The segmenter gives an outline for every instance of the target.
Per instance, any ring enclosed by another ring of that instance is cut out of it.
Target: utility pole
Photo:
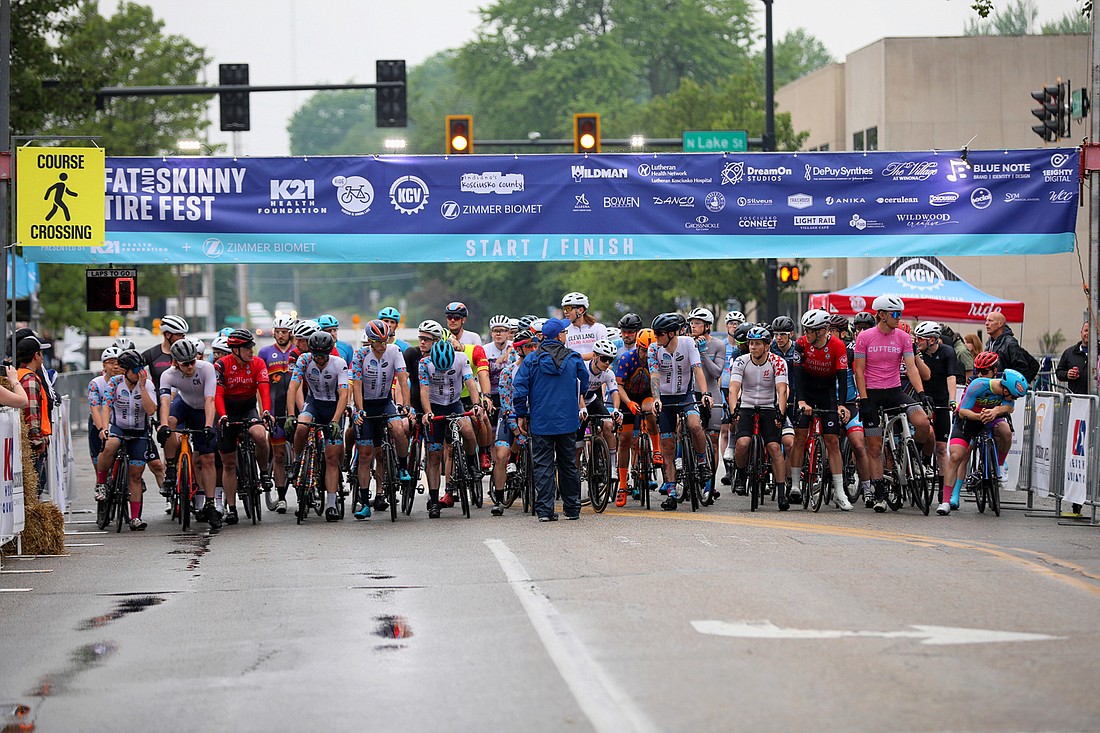
[[[1088,296],[1088,320],[1090,325],[1088,344],[1088,394],[1098,394],[1097,380],[1098,330],[1097,326],[1098,298],[1100,294],[1100,188],[1100,177],[1091,172],[1092,184],[1089,188],[1090,206],[1090,218]],[[1100,101],[1100,25],[1097,20],[1097,13],[1095,8],[1091,15],[1093,38],[1093,49],[1092,98]],[[1090,112],[1090,143],[1095,144],[1100,141],[1100,111]]]
[[[6,156],[5,166],[10,176],[14,156],[12,151],[9,127],[10,117],[10,0],[0,0],[0,155]],[[9,292],[13,295],[11,304],[14,311],[14,288],[7,288],[9,252],[11,241],[8,213],[10,209],[9,200],[11,181],[10,177],[0,181],[0,242],[4,246],[0,251],[0,283],[4,283],[5,291],[0,308],[0,344],[6,344],[10,338],[7,329],[8,315],[7,310]],[[14,357],[14,345],[10,346]]]
[[[763,0],[765,8],[765,128],[762,139],[762,151],[771,153],[776,149],[774,82],[773,30],[772,15],[772,0]],[[765,259],[766,311],[766,318],[769,323],[779,315],[779,286],[777,272],[778,264],[775,258]]]

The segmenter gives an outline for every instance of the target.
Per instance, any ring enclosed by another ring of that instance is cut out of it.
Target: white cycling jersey
[[[381,357],[377,357],[368,345],[357,350],[353,359],[350,378],[362,384],[362,396],[364,400],[387,399],[391,397],[396,374],[406,372],[402,351],[395,344],[389,344]]]
[[[337,402],[339,398],[339,389],[349,387],[349,374],[347,363],[341,358],[337,356],[329,356],[327,361],[323,368],[318,366],[312,358],[301,360],[295,365],[292,381],[303,382],[309,387],[310,395],[312,399],[325,402]]]
[[[583,356],[591,355],[596,341],[607,338],[607,329],[602,323],[591,324],[583,323],[579,326],[571,323],[567,328],[565,345],[570,349],[579,353]]]
[[[695,342],[689,337],[677,336],[671,353],[664,347],[655,342],[650,345],[648,353],[648,365],[651,374],[658,373],[658,384],[660,395],[685,395],[692,389],[693,367],[701,365],[701,358]]]
[[[429,399],[431,404],[443,406],[450,405],[460,400],[465,381],[473,378],[473,373],[465,353],[456,352],[453,363],[449,369],[443,370],[437,368],[428,356],[421,360],[419,370],[419,385],[429,387]]]
[[[604,369],[600,374],[595,374],[589,365],[589,387],[585,394],[585,405],[591,405],[598,398],[609,404],[611,403],[611,395],[619,389],[614,374],[610,368]]]
[[[152,380],[147,378],[144,383],[139,382],[132,389],[126,381],[124,375],[118,375],[109,380],[105,397],[105,403],[108,408],[111,426],[127,430],[142,430],[146,428],[149,416],[142,405],[142,396],[146,394],[155,401],[155,391]]]
[[[174,365],[164,372],[161,377],[160,396],[170,395],[176,391],[186,406],[196,409],[204,409],[206,397],[214,397],[216,393],[217,379],[217,372],[213,364],[201,361],[195,361],[195,371],[191,377],[185,377],[179,369]]]
[[[781,384],[789,384],[785,359],[767,351],[763,364],[755,364],[750,354],[743,354],[734,360],[730,369],[730,383],[740,383],[741,389],[739,400],[741,405],[749,407],[773,407],[776,402],[776,385]]]

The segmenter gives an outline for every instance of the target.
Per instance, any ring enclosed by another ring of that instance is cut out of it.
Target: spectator
[[[1068,348],[1062,353],[1056,368],[1056,375],[1059,380],[1066,383],[1070,392],[1076,394],[1088,394],[1088,354],[1089,324],[1087,320],[1082,326],[1080,332],[1081,338],[1080,342]]]
[[[985,350],[996,352],[1000,358],[999,370],[1014,369],[1021,372],[1030,384],[1034,382],[1039,370],[1039,362],[1019,344],[1011,329],[1006,323],[1004,315],[997,311],[993,311],[986,317],[985,324],[989,337]]]
[[[60,397],[54,388],[54,381],[56,377],[56,372],[51,373],[46,370],[45,361],[45,353],[43,353],[43,364],[37,369],[37,374],[45,388],[50,414],[55,406],[60,403]],[[18,344],[24,338],[31,336],[37,339],[43,352],[51,351],[52,345],[48,343],[33,330],[27,327],[18,328],[14,335],[14,343]]]
[[[38,373],[42,366],[43,360],[41,343],[35,336],[26,336],[16,344],[17,377],[28,399],[28,404],[23,412],[25,421],[28,427],[28,438],[33,457],[33,465],[38,477],[38,492],[39,498],[45,488],[48,442],[51,432],[48,390]]]
[[[558,517],[554,510],[557,473],[566,520],[578,519],[580,511],[580,481],[576,463],[575,436],[580,426],[581,397],[588,389],[588,369],[580,354],[565,347],[565,335],[569,322],[562,319],[550,319],[542,328],[543,339],[537,351],[525,358],[516,373],[513,384],[513,400],[520,433],[531,434],[536,496],[536,511],[540,522],[556,521]]]
[[[22,409],[27,407],[29,403],[26,393],[21,384],[16,370],[6,359],[3,368],[3,373],[12,387],[8,387],[0,382],[0,406],[18,408]]]

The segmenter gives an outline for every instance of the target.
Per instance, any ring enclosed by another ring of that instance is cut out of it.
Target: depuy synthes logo
[[[389,192],[391,203],[398,212],[408,215],[417,214],[422,211],[428,202],[429,194],[429,188],[423,180],[415,176],[407,175],[399,178],[392,184]]]
[[[225,249],[224,244],[220,239],[214,238],[207,238],[202,245],[202,250],[207,257],[215,259],[221,257],[224,253]]]
[[[472,192],[478,194],[494,194],[509,195],[515,191],[524,191],[524,174],[504,174],[500,172],[484,172],[479,174],[475,173],[467,173],[462,175],[460,183],[460,190],[464,192]]]
[[[592,179],[624,179],[628,178],[628,170],[624,168],[592,168],[582,165],[572,165],[571,170],[572,179],[576,183],[580,183]]]
[[[337,198],[343,212],[354,217],[368,213],[375,197],[374,188],[368,180],[360,176],[335,176],[332,181],[333,186],[337,189]]]

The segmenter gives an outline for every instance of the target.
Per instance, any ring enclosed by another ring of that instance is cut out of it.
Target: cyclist
[[[566,330],[566,347],[577,352],[588,362],[592,359],[593,347],[596,341],[607,338],[607,328],[602,324],[598,323],[594,316],[589,312],[589,298],[583,293],[574,291],[567,293],[562,297],[561,306],[565,317],[570,323]]]
[[[457,301],[449,302],[445,309],[445,316],[446,324],[451,336],[463,345],[472,345],[481,346],[482,342],[479,334],[463,329],[469,314],[468,309],[464,303]]]
[[[408,348],[410,345],[402,339],[397,337],[397,329],[400,323],[402,317],[400,311],[393,307],[389,306],[382,308],[378,313],[377,318],[387,324],[390,330],[390,336],[389,343],[396,345],[401,352]]]
[[[869,475],[869,458],[867,451],[864,427],[857,410],[849,409],[850,419],[845,427],[846,433],[854,459],[855,468],[866,508],[871,509],[874,501],[873,490]],[[867,328],[876,326],[874,315],[863,311],[854,317],[850,337],[846,342],[846,347],[849,365],[846,403],[850,405],[858,405],[858,391],[855,384],[853,364],[854,360],[854,335]]]
[[[657,430],[648,366],[648,349],[655,339],[653,329],[645,328],[638,331],[634,346],[619,357],[615,367],[616,381],[626,410],[633,416],[633,420],[625,423],[619,437],[618,465],[619,489],[616,499],[616,506],[626,506],[627,477],[629,470],[634,429],[646,430],[656,451],[655,462],[660,456],[659,452],[660,440]],[[636,498],[640,495],[640,487],[634,486],[633,490]]]
[[[472,408],[475,414],[480,412],[481,400],[471,367],[464,352],[456,351],[449,340],[440,340],[433,345],[429,356],[421,360],[419,367],[419,386],[422,404],[425,408],[424,424],[429,434],[427,473],[429,492],[429,518],[438,518],[444,506],[453,506],[453,496],[448,492],[445,499],[441,499],[439,491],[445,420],[435,421],[433,417],[464,413],[464,407],[460,395],[464,384],[471,397]],[[476,449],[473,427],[467,417],[459,419],[466,459],[471,471],[475,473]],[[453,456],[451,460],[461,460],[461,456]]]
[[[357,351],[352,364],[350,379],[355,409],[356,440],[359,453],[358,462],[359,490],[361,494],[361,509],[355,513],[356,518],[365,519],[371,515],[369,496],[371,470],[375,456],[374,445],[385,438],[379,432],[382,424],[377,420],[366,420],[366,416],[386,415],[393,442],[396,449],[399,481],[408,483],[412,480],[408,470],[409,441],[405,417],[409,402],[409,385],[403,356],[397,345],[389,343],[390,328],[383,320],[379,319],[366,323],[363,339],[369,344]],[[383,500],[374,507],[381,510],[387,508],[384,491],[380,485],[378,494]]]
[[[616,326],[609,326],[607,329],[607,338],[615,346],[618,353],[620,353],[624,346],[624,343],[621,334],[621,330]]]
[[[225,356],[230,354],[227,337],[219,335],[212,340],[211,345],[211,359],[212,363]]]
[[[291,357],[294,347],[292,340],[292,330],[298,322],[288,316],[276,316],[272,325],[273,343],[260,349],[258,355],[266,364],[269,378],[273,415],[278,416],[288,415],[286,406],[290,377],[290,372],[293,362]],[[287,508],[285,499],[286,471],[285,459],[286,453],[286,433],[280,420],[275,421],[270,437],[270,442],[272,453],[272,470],[274,483],[281,491],[276,507],[276,513],[284,514]]]
[[[958,475],[949,497],[949,487],[945,481],[941,505],[937,509],[937,514],[946,515],[959,506],[960,493],[965,479],[965,469],[970,450],[970,444],[986,427],[992,427],[999,466],[1003,464],[1009,453],[1012,437],[1006,418],[1014,410],[1014,401],[1023,397],[1029,388],[1023,373],[1008,368],[1000,378],[979,377],[973,380],[968,386],[958,407],[950,438],[950,455],[951,471],[945,475]]]
[[[622,345],[618,347],[619,358],[626,352],[634,348],[639,330],[644,326],[641,317],[635,313],[628,313],[619,318],[618,325],[622,341]],[[617,367],[618,358],[613,366]],[[625,487],[625,483],[620,485]]]
[[[260,418],[269,425],[272,421],[269,379],[265,362],[254,354],[255,338],[248,329],[234,329],[226,339],[230,354],[215,361],[218,379],[215,399],[219,423],[217,448],[221,456],[223,471],[222,476],[226,502],[225,524],[236,525],[239,518],[236,510],[237,482],[236,447],[241,426],[230,426],[228,422],[249,422]],[[247,430],[255,443],[261,483],[266,491],[273,487],[269,469],[269,447],[264,424],[253,424]],[[217,518],[217,510],[213,504],[206,504],[207,518]],[[259,398],[262,415],[257,415],[257,398]]]
[[[488,379],[489,387],[488,396],[496,410],[491,417],[495,429],[501,402],[499,392],[499,382],[502,371],[509,359],[509,338],[511,334],[511,328],[510,319],[504,315],[496,315],[491,318],[489,324],[491,341],[483,346],[488,363]]]
[[[725,315],[724,322],[727,335],[724,342],[725,350],[725,367],[721,375],[721,388],[728,395],[730,379],[730,366],[735,358],[741,354],[732,336],[736,330],[745,320],[744,314],[738,311],[730,311]],[[726,470],[721,480],[723,485],[730,485],[732,467],[734,459],[734,447],[730,437],[730,416],[728,410],[724,410],[719,441],[719,447]]]
[[[593,346],[592,359],[585,363],[589,373],[588,388],[583,396],[587,415],[610,415],[617,425],[622,424],[621,398],[614,372],[610,368],[617,355],[617,350],[609,339],[600,339]],[[605,419],[600,426],[609,451],[610,465],[617,467],[617,445],[615,439],[613,426]],[[578,456],[583,443],[585,427],[583,421],[577,435]],[[617,494],[620,483],[618,471],[613,469],[612,488]],[[613,410],[609,412],[606,405],[607,401],[611,402]]]
[[[136,346],[131,338],[123,336],[119,336],[111,345],[119,350],[119,353],[128,350],[136,350]]]
[[[449,341],[455,350],[464,353],[471,367],[481,395],[488,395],[491,390],[490,373],[490,364],[484,347],[479,344],[464,343],[452,332]],[[493,440],[493,427],[490,417],[495,409],[495,404],[487,399],[482,402],[482,409],[474,415],[473,420],[480,459],[480,467],[483,472],[489,472],[491,468],[491,448]],[[464,385],[460,397],[467,411],[472,408],[473,402],[472,393]]]
[[[334,340],[334,348],[333,355],[338,356],[345,361],[346,364],[351,362],[354,355],[354,348],[350,343],[339,340],[339,330],[340,322],[335,316],[326,313],[317,317],[316,321],[320,329],[330,334]]]
[[[189,331],[189,323],[182,317],[170,314],[162,317],[160,325],[162,342],[140,353],[155,388],[159,390],[161,375],[172,365],[171,346],[175,343],[186,338]],[[146,459],[147,464],[158,480],[158,487],[162,496],[168,496],[175,482],[175,466],[174,461],[165,462],[161,460],[156,444],[150,440],[147,444],[150,452]]]
[[[104,444],[96,466],[97,483],[95,489],[95,500],[102,503],[106,498],[108,472],[121,444],[119,436],[134,438],[128,445],[129,469],[129,528],[133,531],[145,530],[147,523],[141,519],[142,505],[142,489],[141,476],[145,468],[150,417],[156,412],[155,389],[147,373],[142,357],[135,350],[126,350],[118,356],[118,367],[121,373],[111,378],[107,384],[104,407],[109,417],[109,425],[99,431]]]
[[[186,429],[205,431],[202,436],[194,438],[192,443],[198,458],[198,478],[204,492],[196,510],[203,513],[206,502],[213,504],[215,496],[214,438],[215,434],[217,372],[212,364],[198,360],[198,351],[194,343],[186,339],[175,342],[171,348],[174,365],[162,374],[160,390],[160,426],[157,431],[157,438],[174,464],[179,452],[179,435],[168,432],[182,425]],[[210,521],[211,529],[219,529],[220,523],[216,517]],[[188,507],[180,507],[181,511],[189,511]]]
[[[90,408],[88,432],[90,456],[94,467],[103,448],[103,441],[101,435],[101,431],[109,427],[109,416],[104,408],[108,382],[113,377],[121,373],[118,366],[118,358],[122,351],[113,345],[103,350],[101,360],[103,367],[100,375],[90,381],[87,388],[87,397]]]
[[[724,417],[719,406],[724,404],[724,391],[722,385],[722,374],[729,370],[726,361],[726,343],[711,334],[715,316],[708,308],[698,307],[689,313],[687,317],[691,336],[695,341],[700,354],[703,370],[706,377],[706,391],[710,396],[713,407],[710,411],[709,420],[704,428],[712,445],[712,450],[715,455],[719,455],[719,439]],[[704,489],[708,504],[719,497],[718,493],[713,491],[713,475],[711,475]]]
[[[973,374],[974,378],[991,378],[997,375],[1000,370],[1000,361],[999,356],[996,352],[988,351],[982,351],[974,359],[974,365]]]
[[[788,315],[782,315],[773,319],[770,330],[773,336],[770,352],[782,357],[786,363],[789,382],[789,395],[788,404],[797,404],[797,397],[799,393],[798,375],[794,373],[793,365],[794,351],[794,337],[795,323]],[[789,409],[781,433],[781,440],[785,456],[790,456],[794,446],[795,434],[793,418]]]
[[[922,406],[902,391],[901,384],[901,365],[905,364],[907,377],[922,403],[927,399],[920,376],[915,366],[912,340],[909,334],[897,327],[904,309],[904,302],[896,296],[882,294],[873,301],[872,308],[875,312],[876,326],[861,331],[855,340],[853,370],[859,397],[859,414],[864,427],[867,440],[869,472],[874,489],[874,510],[879,513],[886,512],[885,487],[883,479],[882,446],[883,437],[879,409],[905,405],[908,418],[914,429],[916,442],[923,445],[932,438],[930,422]]]
[[[780,512],[789,509],[784,476],[784,465],[780,431],[788,405],[789,385],[786,361],[768,350],[772,335],[764,326],[755,326],[748,333],[749,353],[736,358],[730,368],[729,402],[738,408],[735,412],[736,420],[733,426],[734,460],[737,467],[735,491],[743,496],[746,492],[746,474],[748,454],[755,423],[755,410],[739,408],[760,408],[760,434],[771,461],[773,476],[778,484],[778,505]]]
[[[503,499],[503,491],[508,476],[517,470],[516,460],[520,447],[526,443],[527,437],[519,432],[515,408],[512,398],[515,373],[524,358],[537,348],[537,342],[530,333],[519,335],[512,343],[514,358],[510,359],[501,372],[499,384],[500,410],[497,422],[494,449],[493,483],[494,489],[494,506],[491,511],[492,516],[500,516],[504,513]]]
[[[677,417],[682,413],[689,429],[700,475],[708,471],[705,446],[707,439],[703,429],[698,408],[686,404],[692,402],[692,387],[703,388],[706,382],[698,349],[693,339],[679,335],[685,324],[685,319],[678,313],[667,312],[658,315],[651,324],[656,338],[649,348],[647,356],[651,392],[655,395],[654,408],[658,416],[662,455],[675,455]],[[675,462],[663,461],[665,482],[659,491],[668,496],[661,506],[667,510],[675,510],[677,506]],[[710,395],[704,392],[701,402],[706,408],[711,406]]]
[[[951,430],[951,415],[954,411],[958,362],[954,349],[942,342],[943,333],[941,324],[933,321],[919,322],[914,331],[919,359],[915,362],[933,406],[932,419],[935,453],[943,476],[948,477],[949,463],[947,445]]]

